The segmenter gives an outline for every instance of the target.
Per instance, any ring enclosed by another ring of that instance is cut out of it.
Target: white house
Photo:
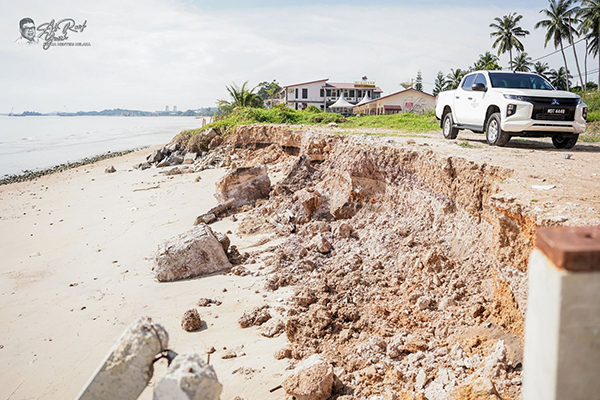
[[[393,114],[404,112],[424,113],[435,108],[435,96],[411,88],[394,93],[369,101],[362,102],[353,108],[353,113],[357,115],[370,115]]]
[[[285,104],[292,109],[301,110],[313,105],[325,111],[334,111],[329,108],[342,98],[353,105],[357,104],[367,96],[370,99],[376,99],[381,96],[382,90],[376,86],[375,82],[364,80],[351,83],[330,83],[328,78],[314,81],[284,86],[280,93],[281,102]],[[335,111],[340,111],[336,107]]]

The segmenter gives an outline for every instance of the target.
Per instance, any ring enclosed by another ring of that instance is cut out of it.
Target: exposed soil
[[[443,140],[439,133],[414,137],[407,135],[389,137],[341,135],[334,130],[283,126],[242,126],[213,153],[232,168],[266,164],[274,186],[268,201],[259,201],[240,224],[240,232],[248,234],[271,232],[286,238],[282,244],[250,256],[253,261],[262,260],[268,270],[266,289],[275,291],[284,286],[294,286],[295,296],[281,304],[289,346],[277,353],[277,358],[289,358],[292,363],[318,353],[334,367],[336,378],[331,398],[440,399],[520,399],[523,326],[526,300],[526,272],[528,256],[535,242],[536,225],[599,224],[600,218],[599,145],[585,143],[567,152],[550,149],[547,141],[512,141],[507,148],[491,148],[481,143],[481,136],[460,133],[463,145]],[[379,130],[376,134],[396,134]]]

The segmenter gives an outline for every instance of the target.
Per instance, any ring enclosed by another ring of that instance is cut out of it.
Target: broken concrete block
[[[299,400],[325,400],[329,398],[331,394],[334,381],[334,374],[333,367],[322,359],[320,355],[315,354],[298,364],[292,375],[288,376],[283,383],[287,398]]]
[[[271,188],[271,183],[267,173],[266,167],[261,165],[253,167],[237,168],[228,173],[220,180],[216,183],[217,197],[220,201],[225,201],[232,198],[235,199],[234,207],[254,203],[257,199],[268,198]]]
[[[155,259],[154,273],[157,279],[162,282],[179,280],[202,276],[230,269],[231,265],[224,250],[222,245],[207,225],[199,224],[189,231],[169,240],[160,246]]]
[[[152,377],[154,371],[153,364],[154,358],[168,347],[168,334],[163,326],[152,322],[151,318],[141,317],[134,321],[125,331],[77,397],[80,400],[112,399],[119,400],[133,400],[138,398]]]
[[[199,354],[179,354],[173,361],[169,367],[166,374],[157,384],[154,390],[153,397],[154,400],[219,400],[222,391],[222,387],[213,368],[205,363]]]

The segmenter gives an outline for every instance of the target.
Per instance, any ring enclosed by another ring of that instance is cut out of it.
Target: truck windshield
[[[530,89],[547,90],[555,90],[553,86],[547,81],[538,75],[530,74],[506,73],[494,73],[490,72],[489,74],[492,86],[498,88]]]

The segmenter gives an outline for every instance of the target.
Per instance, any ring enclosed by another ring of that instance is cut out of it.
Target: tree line
[[[571,76],[565,53],[565,47],[571,47],[573,52],[577,74],[582,89],[598,89],[598,85],[592,82],[588,82],[588,55],[597,57],[599,64],[597,71],[600,84],[600,0],[549,0],[549,6],[539,11],[543,18],[534,25],[534,29],[542,29],[546,30],[544,45],[545,49],[550,42],[556,50],[560,49],[564,64],[558,70],[550,68],[549,63],[537,61],[534,63],[525,50],[521,39],[531,33],[520,26],[522,15],[512,13],[497,18],[489,25],[492,30],[490,36],[494,41],[491,48],[497,49],[497,56],[488,51],[479,55],[479,59],[470,67],[466,69],[451,69],[447,75],[440,71],[435,79],[433,94],[437,95],[440,91],[456,89],[465,75],[473,70],[501,70],[498,56],[509,52],[509,67],[511,71],[534,72],[548,79],[555,87],[565,90],[571,90]],[[585,40],[585,54],[583,55],[584,73],[582,74],[579,56],[575,44]],[[513,59],[513,50],[516,54]]]

